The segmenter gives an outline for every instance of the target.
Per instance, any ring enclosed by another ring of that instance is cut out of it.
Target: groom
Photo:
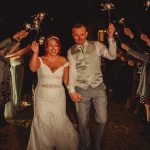
[[[105,127],[107,119],[107,97],[105,91],[105,86],[103,82],[103,77],[101,69],[101,56],[112,60],[116,58],[116,43],[113,37],[115,30],[113,24],[109,24],[107,31],[109,45],[109,49],[98,41],[88,41],[87,39],[88,33],[85,24],[77,24],[72,27],[72,34],[75,44],[69,49],[68,54],[69,65],[70,69],[69,74],[69,91],[71,99],[75,102],[78,119],[79,123],[80,139],[80,150],[91,150],[90,130],[89,127],[89,113],[92,102],[95,109],[95,115],[98,126],[95,137],[95,142],[94,146],[95,150],[101,150],[102,142],[103,140]]]

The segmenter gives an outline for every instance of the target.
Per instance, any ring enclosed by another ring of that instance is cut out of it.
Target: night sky
[[[100,4],[108,1],[106,0],[12,0],[5,0],[0,6],[0,40],[12,34],[23,27],[23,24],[29,20],[31,16],[41,11],[48,14],[43,23],[41,34],[57,34],[66,46],[70,46],[71,40],[71,27],[74,23],[81,22],[86,23],[92,25],[97,23],[104,28],[106,28],[108,24],[108,15],[107,11],[100,11]],[[120,17],[124,17],[126,26],[130,27],[137,35],[141,32],[143,32],[150,36],[150,10],[146,12],[144,4],[147,0],[110,0],[115,6],[115,10],[111,10],[111,21],[117,21]]]

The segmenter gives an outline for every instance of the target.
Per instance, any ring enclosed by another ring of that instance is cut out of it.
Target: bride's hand
[[[39,46],[37,42],[35,41],[33,41],[31,45],[31,48],[33,52],[38,54],[39,52]]]

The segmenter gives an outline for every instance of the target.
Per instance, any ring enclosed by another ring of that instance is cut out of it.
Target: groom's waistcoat
[[[88,41],[88,43],[85,50],[83,54],[80,49],[78,49],[75,45],[71,47],[71,53],[76,65],[77,78],[76,79],[76,86],[86,89],[90,84],[93,88],[96,87],[103,82],[103,79],[101,69],[101,57],[99,57],[96,51],[96,47],[94,42]]]

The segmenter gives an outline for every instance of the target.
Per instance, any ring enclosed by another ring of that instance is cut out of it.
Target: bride
[[[60,52],[61,46],[59,38],[55,36],[51,36],[46,39],[45,44],[45,55],[41,57],[38,57],[39,52],[39,48],[38,44],[34,41],[31,45],[31,49],[34,51],[29,64],[31,71],[36,72],[37,70],[38,78],[38,84],[35,91],[34,102],[34,115],[32,123],[30,136],[28,145],[27,150],[78,150],[78,136],[76,131],[70,121],[66,113],[66,100],[64,87],[62,86],[63,81],[66,87],[68,83],[68,69],[69,71],[68,63],[65,57],[59,56]]]

